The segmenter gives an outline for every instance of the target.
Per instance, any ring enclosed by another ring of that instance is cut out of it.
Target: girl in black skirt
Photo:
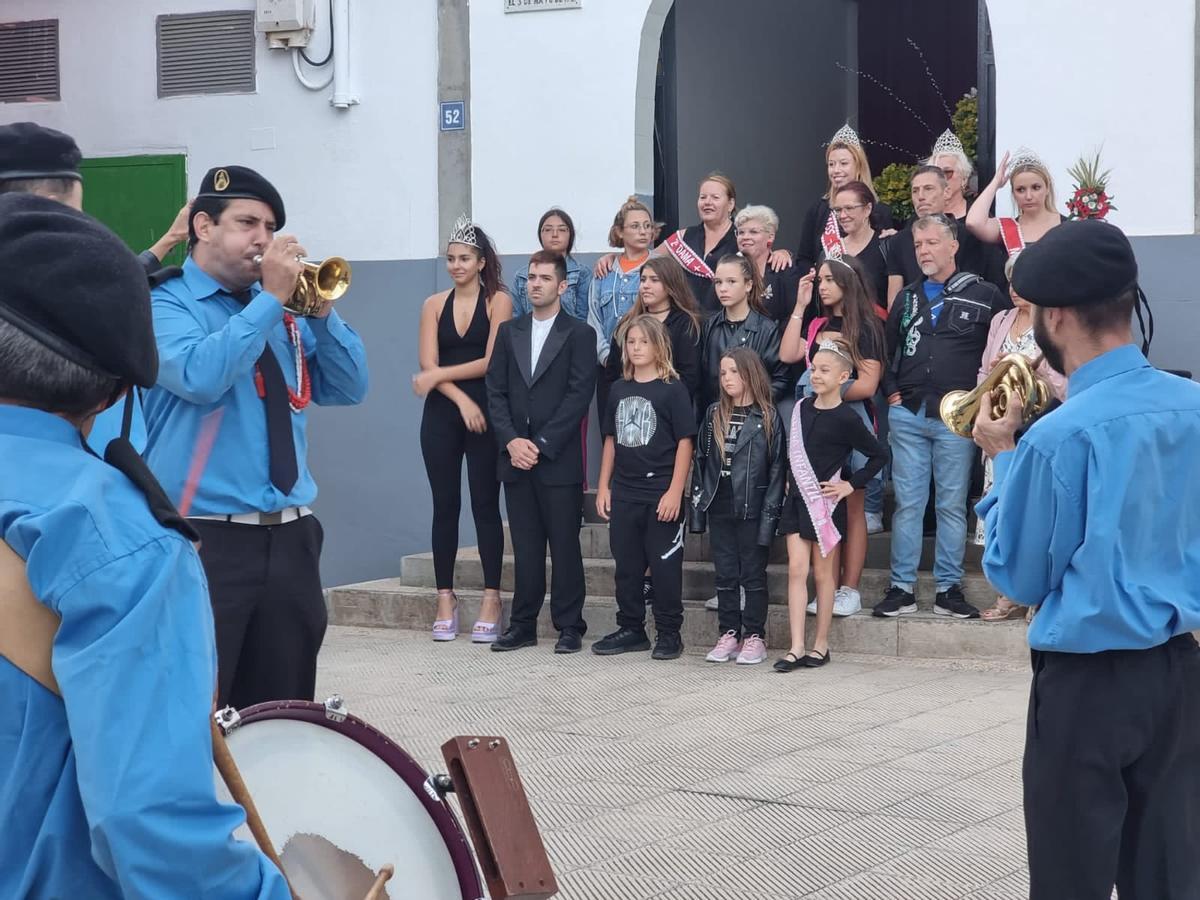
[[[866,484],[886,461],[886,451],[858,415],[841,401],[841,387],[848,379],[854,362],[844,341],[822,341],[813,357],[810,372],[813,395],[796,404],[791,423],[788,488],[779,522],[778,532],[787,536],[789,579],[788,598],[791,641],[789,652],[776,662],[775,669],[781,672],[826,665],[830,658],[828,642],[837,578],[837,549],[846,527],[846,497]],[[808,574],[811,564],[817,591],[817,631],[812,650],[806,653],[804,637]],[[843,481],[841,474],[850,452],[856,450],[867,456],[867,463]]]

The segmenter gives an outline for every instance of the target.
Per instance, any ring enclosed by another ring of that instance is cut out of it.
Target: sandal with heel
[[[454,591],[438,591],[439,596],[448,595],[453,598],[453,612],[451,618],[435,620],[432,627],[432,637],[435,642],[446,642],[455,640],[457,636],[459,623],[458,606],[458,599]]]
[[[494,643],[499,637],[500,618],[502,617],[502,607],[496,622],[489,622],[479,619],[473,624],[471,639],[473,643],[488,644]],[[498,606],[502,603],[498,591],[485,590],[483,597],[484,601],[494,598]]]

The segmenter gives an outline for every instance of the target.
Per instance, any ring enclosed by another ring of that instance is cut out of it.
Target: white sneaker
[[[846,586],[841,586],[835,593],[833,608],[833,615],[840,617],[853,615],[862,610],[860,591]]]
[[[719,609],[719,599],[716,595],[705,601],[705,609],[714,611]],[[740,599],[740,608],[744,611],[746,603],[746,596],[744,588],[741,588]]]
[[[866,513],[867,534],[875,534],[883,532],[884,528],[882,514],[880,513]]]
[[[817,602],[815,596],[807,605],[806,610],[807,614],[812,615],[817,615]]]

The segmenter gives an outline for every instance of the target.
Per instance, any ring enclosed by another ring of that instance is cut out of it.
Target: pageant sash
[[[805,450],[802,429],[802,411],[803,401],[796,403],[793,411],[789,444],[789,460],[793,476],[814,527],[821,556],[828,557],[840,541],[842,536],[833,521],[833,513],[837,505],[822,494],[820,484]],[[841,480],[840,474],[835,474],[830,480],[835,483]]]
[[[845,248],[835,214],[831,210],[821,239],[827,259],[840,259],[845,253]]]
[[[714,272],[706,263],[703,258],[688,246],[683,239],[684,232],[680,230],[669,236],[665,242],[666,249],[686,271],[693,275],[711,280],[714,278]]]
[[[1012,257],[1024,250],[1026,245],[1018,222],[1015,218],[1002,217],[998,219],[1000,229],[1001,239],[1009,257]]]

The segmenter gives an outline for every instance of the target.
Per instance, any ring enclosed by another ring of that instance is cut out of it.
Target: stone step
[[[583,520],[588,523],[603,523],[604,521],[595,510],[595,489],[584,491],[583,500]],[[883,516],[884,522],[890,525],[891,519],[895,506],[894,495],[889,481],[885,486]]]
[[[683,597],[685,601],[704,600],[715,595],[715,577],[711,562],[685,560],[683,564]],[[403,557],[399,583],[414,587],[434,588],[436,584],[432,553],[421,553]],[[587,596],[610,596],[614,594],[612,559],[584,558],[584,565]],[[460,549],[455,567],[454,583],[457,588],[480,590],[484,587],[477,551],[474,547]],[[860,586],[864,606],[872,606],[880,600],[890,586],[889,570],[870,567],[864,570]],[[995,592],[981,574],[967,572],[961,584],[967,599],[981,609],[992,604]],[[773,563],[768,566],[768,588],[771,603],[786,604],[787,590],[787,567],[785,563]],[[936,588],[932,576],[925,571],[918,575],[917,597],[927,605],[932,603]],[[505,554],[500,588],[510,592],[513,588],[513,557]],[[547,585],[551,565],[547,562]]]
[[[580,540],[584,558],[611,559],[607,524],[588,522],[581,527]],[[869,536],[865,568],[890,569],[891,536],[889,531]],[[709,536],[706,532],[702,534],[687,534],[685,544],[685,561],[706,561],[711,559],[709,547]],[[967,572],[979,573],[982,547],[968,541],[964,558],[964,567]],[[934,555],[934,537],[923,538],[922,554],[919,569],[927,571],[932,571]],[[784,538],[776,538],[772,546],[770,559],[771,563],[787,563],[786,542]],[[506,547],[512,548],[509,526],[506,521],[504,528]]]
[[[875,618],[866,611],[850,617],[833,619],[829,644],[834,654],[845,652],[918,658],[1027,660],[1028,656],[1024,622],[987,623],[980,620],[955,620],[931,614],[925,601],[920,612],[891,619]],[[436,595],[433,589],[411,586],[393,578],[334,588],[329,593],[330,620],[332,624],[430,631],[435,614]],[[717,614],[695,601],[686,603],[682,635],[689,652],[707,652],[718,637]],[[588,627],[587,643],[616,629],[616,602],[611,596],[589,596],[584,608]],[[767,645],[773,650],[783,650],[790,644],[786,606],[771,605],[767,616]],[[461,641],[467,641],[480,604],[481,592],[459,588]],[[556,638],[546,603],[539,621],[539,635],[549,642]],[[813,617],[807,617],[806,634],[810,645],[815,628]],[[511,608],[511,594],[503,594],[506,621]],[[653,632],[651,615],[648,630]]]

